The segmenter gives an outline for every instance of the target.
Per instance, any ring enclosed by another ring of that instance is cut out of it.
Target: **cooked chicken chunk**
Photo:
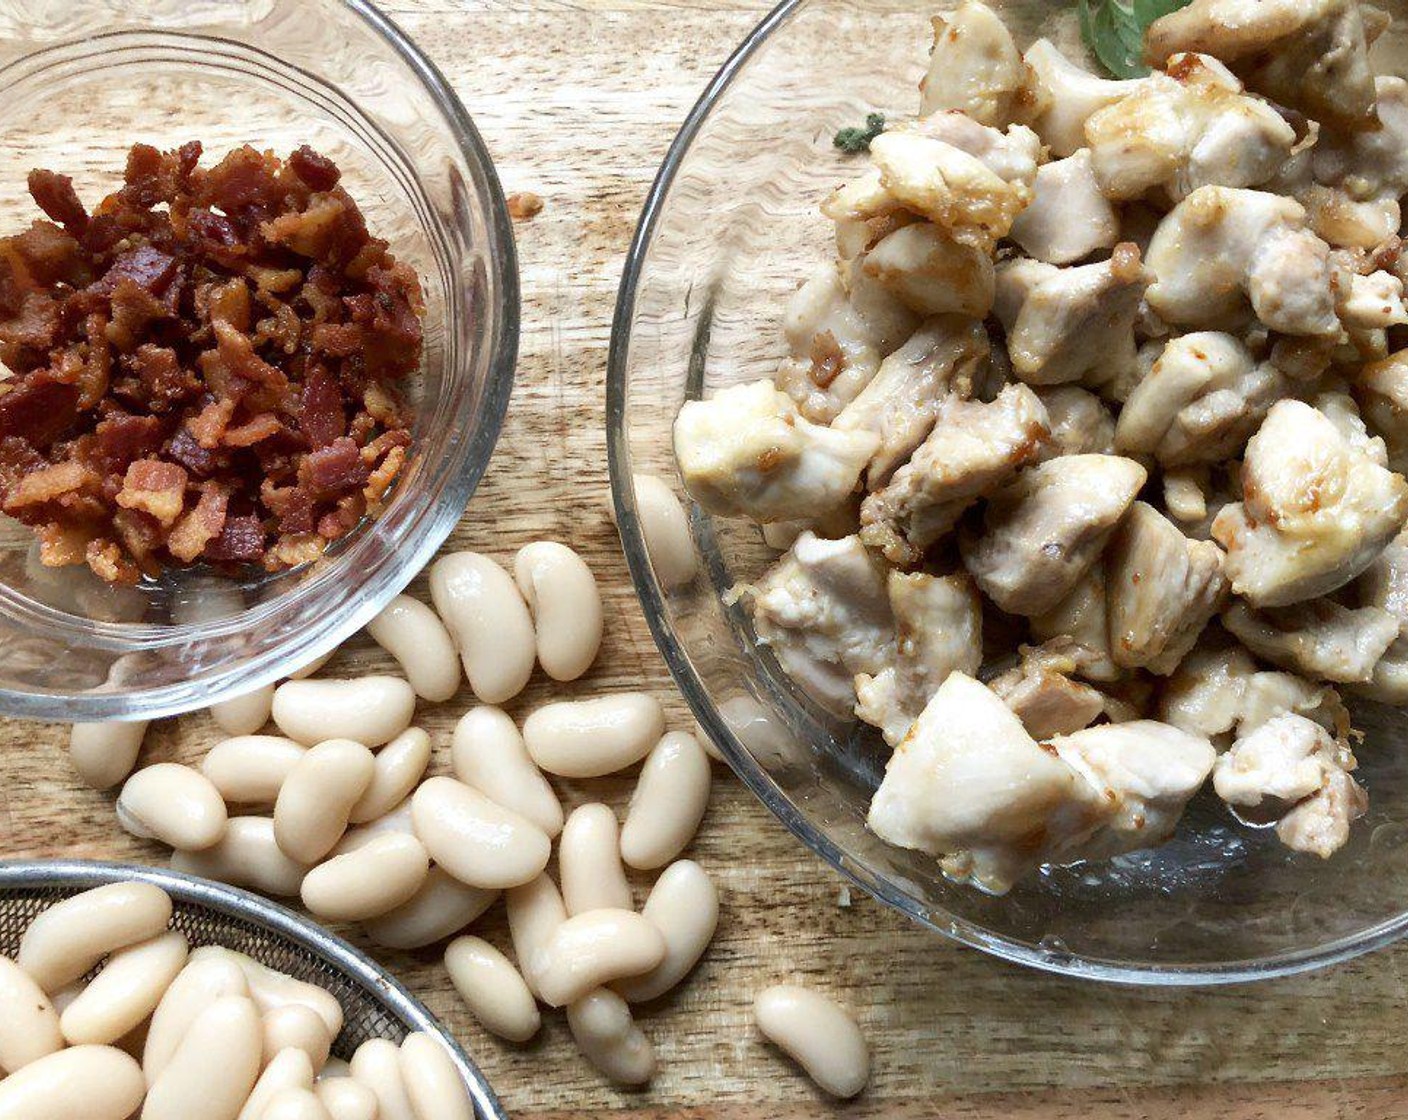
[[[952,672],[976,674],[982,661],[982,610],[978,592],[965,572],[943,577],[920,573],[908,574],[891,571],[888,578],[888,593],[896,630],[896,662],[873,676],[862,674],[856,678],[856,716],[880,729],[887,743],[897,746],[920,713]]]
[[[914,312],[925,315],[956,313],[978,318],[984,318],[991,309],[995,294],[995,270],[991,258],[980,249],[958,243],[937,227],[927,222],[903,226],[882,239],[865,258],[863,268],[866,275]]]
[[[1108,614],[1113,660],[1123,668],[1143,668],[1163,677],[1173,672],[1222,605],[1228,591],[1221,548],[1211,542],[1188,540],[1172,522],[1146,503],[1135,502],[1112,539],[1106,563]]]
[[[880,446],[880,436],[868,431],[837,431],[810,423],[798,411],[792,399],[767,380],[725,388],[707,400],[685,402],[674,424],[675,454],[686,487],[699,504],[715,515],[748,517],[761,523],[823,517],[844,503],[859,482],[861,474]]]
[[[1398,535],[1384,550],[1357,581],[1356,590],[1360,605],[1386,611],[1398,623],[1398,635],[1375,667],[1371,681],[1354,687],[1355,691],[1381,702],[1400,706],[1408,703],[1408,531]]]
[[[1019,717],[1029,734],[1040,741],[1086,728],[1104,712],[1106,699],[1101,692],[1072,678],[1079,670],[1085,652],[1070,639],[1058,639],[1043,646],[1021,647],[1019,665],[991,679],[989,686]]]
[[[1370,682],[1377,664],[1398,636],[1399,627],[1392,615],[1375,607],[1349,608],[1326,598],[1290,606],[1254,611],[1241,602],[1234,602],[1223,615],[1223,625],[1254,653],[1272,663],[1317,679],[1341,683]]]
[[[1081,382],[1097,388],[1127,376],[1137,366],[1134,321],[1153,274],[1143,267],[1136,247],[1121,243],[1108,261],[1065,269],[1030,259],[1015,260],[999,267],[995,313],[1006,330],[1014,375],[1030,384],[1039,386]]]
[[[1031,72],[1035,107],[1031,125],[1055,157],[1066,158],[1086,146],[1085,124],[1093,114],[1135,92],[1142,86],[1143,80],[1117,81],[1100,78],[1068,60],[1048,39],[1038,39],[1026,52],[1024,59]]]
[[[1070,592],[1049,611],[1032,616],[1030,620],[1032,634],[1037,640],[1048,644],[1066,638],[1076,643],[1080,650],[1076,671],[1081,677],[1098,682],[1111,682],[1121,676],[1121,670],[1115,665],[1111,653],[1108,623],[1105,565],[1097,562],[1081,578]]]
[[[1115,420],[1098,396],[1084,389],[1069,385],[1037,390],[1037,394],[1047,411],[1051,429],[1051,437],[1045,457],[1092,453],[1109,454],[1114,452]]]
[[[895,626],[888,595],[886,570],[855,537],[827,542],[806,531],[751,592],[751,609],[758,641],[770,647],[789,676],[819,702],[838,710],[849,711],[855,700],[853,681],[857,674],[875,674],[894,663],[896,648]]]
[[[1170,340],[1148,375],[1130,393],[1117,424],[1115,446],[1120,452],[1151,454],[1167,467],[1221,463],[1238,455],[1276,401],[1285,393],[1285,380],[1273,366],[1258,362],[1246,345],[1231,335],[1215,332],[1198,332]]]
[[[942,111],[895,126],[895,131],[923,136],[949,145],[976,158],[1007,183],[1018,186],[1028,198],[1044,156],[1040,139],[1031,129],[1023,125],[1010,125],[1004,130],[985,126],[958,111]]]
[[[883,362],[877,375],[832,423],[835,431],[867,431],[879,435],[881,442],[868,468],[867,482],[871,489],[886,482],[897,467],[903,464],[930,433],[948,396],[970,397],[975,369],[988,357],[990,346],[987,334],[977,321],[959,316],[940,316],[927,320],[905,344]]]
[[[1133,460],[1107,455],[1082,455],[1057,458],[1033,467],[990,500],[981,534],[967,533],[961,539],[962,558],[981,589],[1002,611],[1023,616],[1041,615],[1053,609],[1068,595],[1097,559],[1147,479],[1146,469]]]
[[[1276,836],[1288,848],[1327,859],[1348,842],[1350,826],[1368,811],[1368,794],[1345,770],[1333,770],[1321,790],[1289,811],[1276,826]]]
[[[1352,396],[1346,391],[1335,389],[1318,393],[1313,400],[1313,407],[1332,423],[1343,439],[1353,448],[1381,467],[1387,466],[1388,454],[1385,442],[1381,437],[1371,435]]]
[[[1021,467],[1036,459],[1050,434],[1048,417],[1038,397],[1026,386],[1010,385],[992,403],[947,399],[932,432],[907,463],[896,471],[888,485],[866,497],[861,510],[862,538],[902,568],[917,563],[929,547],[950,531],[967,508],[1011,479]]]
[[[1281,606],[1328,594],[1361,574],[1408,520],[1408,483],[1351,446],[1327,418],[1301,401],[1283,400],[1271,410],[1258,433],[1248,444],[1242,475],[1244,501],[1224,506],[1213,525],[1213,536],[1228,552],[1227,569],[1235,592],[1257,607]]]
[[[1069,157],[1045,164],[1036,173],[1033,200],[1012,225],[1011,238],[1033,258],[1054,265],[1074,264],[1102,249],[1112,249],[1121,239],[1120,220],[1115,208],[1100,190],[1092,169],[1090,150],[1082,149]]]
[[[976,0],[966,0],[955,11],[933,18],[934,39],[928,72],[920,84],[922,98],[920,112],[924,117],[941,110],[959,110],[983,125],[1005,127],[1011,123],[1027,83],[1027,72],[1021,55],[1004,23],[990,8]]]
[[[1399,473],[1408,472],[1408,349],[1363,367],[1354,381],[1353,392],[1365,420],[1373,431],[1384,440],[1388,452],[1387,466]]]
[[[1337,312],[1341,321],[1347,328],[1357,330],[1377,330],[1408,323],[1408,307],[1404,307],[1404,282],[1389,272],[1377,271],[1366,275],[1350,274],[1338,291]]]
[[[1006,893],[1017,879],[1040,864],[1044,851],[1067,837],[1087,835],[1103,814],[1095,795],[1067,764],[1042,749],[1024,729],[1018,717],[990,690],[964,673],[953,673],[943,684],[893,754],[869,812],[869,827],[884,841],[939,857],[947,874],[995,894]]]
[[[1288,713],[1276,717],[1236,741],[1232,748],[1219,758],[1213,772],[1214,787],[1220,799],[1234,806],[1256,808],[1267,801],[1293,804],[1313,795],[1322,788],[1332,770],[1351,771],[1355,764],[1354,756],[1345,745],[1337,741],[1320,725],[1300,715]]]

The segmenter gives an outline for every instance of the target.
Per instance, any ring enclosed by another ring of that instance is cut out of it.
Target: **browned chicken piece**
[[[1092,169],[1090,150],[1084,148],[1069,157],[1044,164],[1037,171],[1032,202],[1015,221],[1011,233],[1012,239],[1033,258],[1054,265],[1072,265],[1103,249],[1112,249],[1121,240],[1119,215],[1110,201],[1101,193]]]
[[[1040,741],[1059,735],[1071,734],[1088,726],[1101,716],[1106,706],[1106,696],[1092,687],[1071,678],[1078,670],[1083,651],[1071,639],[1058,639],[1040,646],[1020,648],[1020,664],[988,681],[989,687],[1018,715],[1029,734]]]
[[[1145,79],[1118,81],[1097,76],[1067,59],[1050,40],[1043,38],[1033,43],[1023,57],[1031,75],[1031,104],[1027,109],[1029,122],[1056,158],[1066,158],[1087,146],[1085,126],[1090,117],[1101,109],[1130,95],[1142,87]]]
[[[1054,459],[1029,469],[990,500],[981,532],[964,533],[959,541],[964,561],[981,589],[1002,611],[1028,617],[1049,612],[1067,596],[1094,564],[1148,478],[1145,468],[1133,460],[1110,455],[1077,455]]]
[[[1399,625],[1391,614],[1375,607],[1349,608],[1326,598],[1291,606],[1255,611],[1242,602],[1234,602],[1223,615],[1223,625],[1253,653],[1278,666],[1315,678],[1338,683],[1363,683],[1371,681],[1376,666],[1398,636]]]
[[[1391,542],[1357,581],[1355,589],[1360,605],[1384,610],[1397,621],[1398,635],[1374,668],[1372,681],[1353,686],[1353,691],[1378,701],[1399,706],[1408,704],[1408,531],[1404,531]]]
[[[1081,649],[1076,672],[1086,679],[1098,682],[1112,682],[1122,675],[1111,655],[1108,624],[1105,565],[1101,562],[1092,565],[1067,595],[1050,610],[1030,617],[1031,634],[1040,642],[1049,643],[1068,637]]]
[[[1278,823],[1275,830],[1278,839],[1288,848],[1327,859],[1348,842],[1350,826],[1367,812],[1369,803],[1367,793],[1346,770],[1334,769],[1327,775],[1325,783],[1317,793],[1294,807]]]
[[[903,226],[882,238],[863,259],[861,268],[864,275],[915,314],[933,316],[953,313],[981,319],[991,311],[995,296],[995,268],[991,257],[981,249],[961,244],[936,226],[924,221]]]
[[[1340,385],[1317,394],[1311,402],[1314,408],[1332,423],[1346,443],[1378,466],[1386,467],[1388,463],[1387,445],[1382,438],[1370,432],[1347,385]]]
[[[1115,452],[1115,420],[1106,406],[1096,394],[1076,386],[1066,385],[1036,390],[1047,411],[1051,428],[1051,437],[1043,458],[1087,453],[1110,454]]]
[[[928,72],[920,84],[922,98],[920,112],[923,117],[942,110],[959,110],[981,124],[1002,128],[1012,123],[1027,86],[1027,71],[1021,55],[1004,23],[987,5],[974,0],[966,0],[953,11],[933,18],[934,39]]]
[[[1363,367],[1353,382],[1352,391],[1365,420],[1374,433],[1383,439],[1387,449],[1387,465],[1399,474],[1408,471],[1408,349]]]

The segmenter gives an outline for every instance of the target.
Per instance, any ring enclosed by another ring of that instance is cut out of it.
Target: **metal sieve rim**
[[[410,1029],[434,1035],[446,1046],[471,1096],[479,1120],[509,1120],[506,1112],[476,1064],[453,1036],[409,990],[366,954],[287,908],[246,891],[173,871],[138,865],[96,861],[30,861],[0,860],[0,896],[37,890],[64,889],[82,890],[119,882],[141,881],[164,889],[176,906],[195,905],[255,924],[286,939],[301,950],[357,980],[381,999],[389,1010],[405,1022]]]

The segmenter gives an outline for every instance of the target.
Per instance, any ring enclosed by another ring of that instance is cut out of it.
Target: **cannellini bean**
[[[258,1013],[253,1002],[244,996],[221,997],[200,1013],[160,1074],[151,1085],[142,1112],[142,1120],[188,1120],[197,1116],[204,1120],[235,1120],[250,1094],[261,1072],[262,1034]]]
[[[139,1066],[130,1056],[117,1049],[104,1046],[79,1046],[53,1053],[28,1064],[0,1082],[0,1120],[128,1120],[141,1105],[145,1088]]]
[[[530,967],[535,976],[540,997],[550,1006],[562,1007],[579,999],[593,989],[620,978],[641,975],[657,967],[665,958],[666,944],[659,930],[643,916],[628,910],[602,909],[570,917],[555,929],[544,945],[538,949]]]
[[[237,1117],[237,1120],[261,1120],[265,1109],[280,1092],[289,1089],[312,1090],[314,1083],[315,1072],[308,1054],[303,1049],[291,1048],[282,1050],[269,1060]],[[266,1024],[266,1046],[268,1041]]]
[[[327,1062],[333,1040],[323,1019],[312,1007],[301,1003],[288,1003],[270,1010],[261,1016],[262,1038],[262,1064],[266,1066],[281,1053],[288,1050],[302,1051],[308,1058],[315,1075]]]
[[[113,1044],[144,1022],[153,1012],[187,961],[189,946],[185,935],[172,931],[116,951],[108,959],[101,972],[64,1011],[61,1018],[61,1030],[70,1044]]]
[[[152,1084],[168,1064],[193,1023],[203,1011],[221,998],[249,996],[249,988],[244,972],[236,962],[223,953],[206,954],[196,951],[162,997],[151,1018],[143,1051],[142,1065],[147,1084]]]
[[[322,679],[285,682],[276,689],[272,711],[274,722],[284,734],[298,742],[310,746],[332,739],[353,740],[374,748],[386,743],[411,725],[416,699],[412,686],[404,679],[387,675],[371,675],[353,679]]]
[[[157,840],[177,850],[200,851],[215,845],[224,834],[228,821],[226,806],[214,784],[197,769],[173,763],[162,763],[140,770],[126,781],[115,805],[120,826],[135,837]]]
[[[61,1049],[65,1045],[58,1014],[50,999],[33,979],[10,958],[0,955],[0,1078]]]
[[[599,909],[631,910],[634,905],[631,888],[622,865],[620,853],[619,828],[616,816],[609,806],[597,803],[584,805],[576,809],[567,820],[559,844],[559,867],[562,892],[569,916]]]
[[[565,922],[568,916],[564,902],[556,884],[549,875],[543,874],[527,884],[511,889],[505,893],[506,913],[515,955],[520,964],[523,976],[531,991],[541,998],[535,965],[557,928]]]
[[[311,678],[333,658],[338,651],[338,646],[333,649],[309,662],[300,669],[288,674],[287,679],[296,681]]]
[[[232,736],[253,735],[266,725],[271,715],[275,686],[271,684],[212,706],[210,711],[215,724],[226,734]]]
[[[441,619],[429,606],[407,595],[399,595],[367,627],[368,635],[397,661],[416,694],[427,701],[443,702],[452,698],[458,690],[461,679],[460,661],[454,642]]]
[[[631,1003],[644,1002],[658,998],[676,986],[695,966],[714,936],[719,916],[719,904],[717,888],[702,867],[693,861],[680,861],[670,866],[657,880],[641,912],[662,933],[666,946],[665,958],[655,969],[639,976],[616,981],[611,987]]]
[[[459,937],[447,947],[444,963],[452,982],[471,1012],[488,1031],[511,1042],[525,1042],[538,1032],[541,1020],[533,994],[513,964],[495,947],[478,937]]]
[[[261,1015],[291,1004],[298,1004],[312,1008],[322,1018],[330,1037],[335,1039],[342,1029],[345,1015],[338,1000],[324,988],[299,980],[270,968],[243,954],[215,947],[207,947],[196,951],[193,957],[204,955],[223,955],[234,961],[243,971],[249,987],[250,997]]]
[[[512,811],[494,803],[478,791],[450,777],[434,777],[422,784],[411,799],[415,833],[422,841],[435,863],[463,882],[488,889],[511,887],[530,881],[544,869],[551,853],[551,841],[541,829]]]
[[[692,582],[697,570],[697,557],[687,515],[681,502],[669,485],[654,474],[635,473],[633,477],[636,512],[648,555],[662,586],[668,590]]]
[[[472,552],[459,552],[442,557],[430,569],[429,583],[434,606],[455,641],[473,692],[483,703],[500,704],[516,696],[528,684],[537,651],[531,615],[510,575],[492,559]]]
[[[517,585],[534,618],[538,662],[552,679],[565,682],[578,679],[589,669],[596,658],[602,640],[603,616],[600,593],[591,570],[576,552],[560,543],[536,542],[521,548],[514,560],[514,574]]]
[[[37,916],[22,937],[16,961],[46,992],[53,992],[79,978],[109,953],[164,932],[173,912],[170,898],[160,888],[141,882],[108,884],[82,893],[55,904]]]
[[[308,750],[302,745],[282,736],[262,735],[246,735],[227,739],[215,745],[202,760],[201,770],[228,804],[272,805],[289,773]]]
[[[412,803],[409,796],[393,809],[371,821],[348,829],[330,854],[330,858],[354,852],[365,846],[378,837],[390,834],[415,835],[412,813]]]
[[[664,715],[658,699],[643,693],[622,693],[589,700],[551,703],[533,711],[524,724],[523,735],[529,754],[541,769],[566,778],[592,778],[614,773],[627,768],[643,759],[664,734]]]
[[[70,757],[81,780],[95,790],[106,791],[121,783],[134,769],[149,723],[147,721],[82,723],[72,725],[70,735]]]
[[[625,1001],[611,990],[598,988],[568,1005],[566,1011],[569,1028],[580,1051],[592,1066],[615,1083],[628,1086],[641,1085],[649,1082],[655,1073],[656,1063],[653,1047],[635,1022]]]
[[[562,806],[550,784],[534,763],[513,720],[499,708],[483,705],[468,712],[457,724],[452,740],[451,761],[456,776],[463,782],[481,791],[492,800],[528,819],[554,839],[561,831],[565,820]]]
[[[282,1089],[275,1094],[260,1115],[260,1120],[331,1120],[328,1112],[317,1095],[310,1090],[298,1088]]]
[[[455,1063],[441,1040],[423,1032],[416,1032],[407,1036],[401,1045],[400,1056],[402,1075],[417,1120],[474,1120],[474,1110],[464,1082]]]
[[[276,840],[273,819],[259,817],[235,817],[228,821],[225,833],[217,844],[200,852],[174,852],[170,860],[171,869],[187,874],[253,890],[276,897],[296,897],[310,865],[293,860],[281,850]]]
[[[416,949],[439,942],[463,929],[483,914],[499,896],[500,892],[462,884],[439,867],[432,867],[425,881],[413,897],[401,906],[364,925],[364,932],[377,944],[394,949]]]
[[[425,731],[412,727],[397,736],[377,753],[371,783],[350,812],[349,819],[352,824],[364,824],[382,817],[396,809],[412,792],[424,775],[432,757],[432,741]]]
[[[674,732],[665,735],[652,751],[642,768],[621,832],[620,847],[622,859],[633,868],[647,870],[662,867],[681,853],[694,837],[707,807],[712,777],[708,758],[695,736],[682,732]]]
[[[414,836],[401,833],[388,833],[376,837],[355,851],[335,857],[312,869],[303,880],[301,895],[304,904],[310,912],[327,921],[363,921],[383,915],[412,898],[428,876],[429,858],[425,846]]]
[[[378,1120],[425,1120],[415,1114],[401,1072],[399,1048],[387,1039],[372,1039],[365,1042],[357,1049],[350,1063],[353,1078],[373,1092],[378,1102]]]
[[[778,985],[765,990],[756,997],[754,1008],[755,1021],[764,1036],[794,1059],[817,1085],[829,1094],[841,1098],[854,1097],[862,1091],[869,1078],[869,1053],[864,1037],[854,1018],[835,1001],[819,993],[797,985]]]
[[[371,1090],[348,1076],[331,1079],[322,1079],[314,1086],[314,1090],[332,1120],[377,1120],[379,1108],[377,1098]]]
[[[312,747],[290,772],[281,789],[274,808],[274,834],[280,849],[292,859],[309,864],[318,862],[333,849],[346,830],[350,812],[370,786],[375,772],[374,756],[366,746],[346,739],[332,739]]]

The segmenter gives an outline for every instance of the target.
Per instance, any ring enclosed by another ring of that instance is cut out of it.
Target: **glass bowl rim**
[[[1298,949],[1261,958],[1216,963],[1170,964],[1118,961],[1044,949],[991,931],[922,902],[893,882],[861,865],[810,821],[758,763],[726,723],[666,617],[666,596],[654,573],[637,513],[626,427],[627,381],[632,324],[642,275],[665,202],[697,136],[726,91],[760,49],[811,0],[782,0],[744,39],[705,88],[674,139],[647,196],[625,263],[612,328],[607,367],[606,434],[612,500],[627,566],[649,628],[673,678],[704,732],[716,743],[745,785],[796,838],[866,893],[914,921],[954,941],[1012,963],[1074,979],[1135,986],[1193,987],[1223,985],[1293,976],[1344,962],[1408,937],[1408,910],[1363,930],[1308,949]]]

